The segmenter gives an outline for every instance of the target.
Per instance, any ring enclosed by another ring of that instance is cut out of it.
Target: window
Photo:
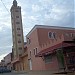
[[[75,53],[70,54],[72,53],[67,53],[67,64],[69,64],[74,65],[75,63],[75,55],[74,57],[75,54]]]
[[[13,19],[13,16],[10,17]]]
[[[17,36],[21,36],[21,34],[17,34]]]
[[[12,24],[13,26],[13,23]]]
[[[19,43],[21,43],[20,39],[18,42]]]
[[[14,39],[14,35],[13,33],[13,37]]]
[[[34,48],[34,55],[38,54],[37,53],[37,48]]]
[[[11,17],[13,20],[13,13],[11,13]]]
[[[65,36],[68,37],[69,37],[69,33],[65,33]]]
[[[52,62],[52,55],[50,53],[49,55],[45,55],[44,57],[45,63],[49,63]]]
[[[20,24],[20,22],[16,22],[16,24]]]
[[[71,35],[72,38],[74,36],[72,32]]]
[[[49,32],[48,34],[49,38],[53,39],[57,37],[56,36],[54,32]]]
[[[19,56],[22,56],[22,54],[19,54]],[[21,53],[21,52],[20,51],[20,53]]]
[[[19,12],[19,10],[15,10],[15,12]]]
[[[48,35],[49,35],[49,39],[50,38],[52,37],[52,33],[50,31]]]
[[[17,28],[17,30],[20,30],[20,28]]]
[[[16,18],[19,18],[19,16],[16,16]]]
[[[31,56],[31,50],[30,52],[30,58]]]
[[[20,50],[22,50],[22,47],[17,48]]]
[[[56,37],[54,32],[53,34],[53,38],[55,38]]]
[[[31,42],[30,38],[27,38],[27,39],[28,44],[32,43]]]
[[[34,50],[34,56],[35,54],[35,48]]]

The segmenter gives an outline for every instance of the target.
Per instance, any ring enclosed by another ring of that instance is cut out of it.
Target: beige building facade
[[[23,33],[22,20],[21,11],[21,7],[17,5],[17,1],[15,0],[13,2],[13,4],[10,11],[11,11],[11,17],[12,31],[12,37],[13,43],[13,47],[12,51],[13,55],[12,63],[14,67],[14,70],[22,70],[21,66],[22,64],[23,63],[19,62],[20,56],[23,54],[24,50],[24,44]]]
[[[24,46],[23,33],[22,21],[21,12],[21,7],[19,6],[17,6],[17,1],[15,0],[13,2],[13,4],[11,8],[11,16],[12,30],[12,34],[13,44],[13,48],[14,52],[13,50],[14,54],[14,59],[18,58],[23,52],[24,50]]]

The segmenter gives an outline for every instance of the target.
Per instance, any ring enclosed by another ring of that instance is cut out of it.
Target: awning
[[[72,43],[63,42],[59,43],[55,45],[43,50],[39,52],[36,56],[37,57],[42,57],[44,55],[50,54],[55,52],[56,50],[57,49],[66,47],[70,47],[75,46],[75,44],[73,43]]]

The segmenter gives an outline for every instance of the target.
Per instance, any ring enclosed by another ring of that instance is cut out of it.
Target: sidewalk
[[[63,74],[54,74],[58,72],[54,71],[31,71],[30,70],[29,75],[75,75],[75,73],[71,73]]]
[[[64,74],[54,74],[59,72],[55,71],[51,71],[47,70],[49,71],[32,71],[24,72],[26,71],[17,72],[15,71],[11,73],[16,74],[20,74],[23,75],[21,74],[32,75],[75,75],[75,72]]]
[[[18,71],[20,72],[16,71],[12,71],[11,73],[16,74],[28,74],[28,72],[26,71]]]

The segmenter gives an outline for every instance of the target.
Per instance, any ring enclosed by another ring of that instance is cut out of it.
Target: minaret
[[[21,56],[24,50],[24,44],[23,31],[22,22],[21,11],[21,7],[17,5],[17,1],[15,0],[13,2],[13,4],[10,11],[11,11],[11,17],[12,29],[12,33],[13,47],[13,57],[14,55],[13,59],[16,59],[20,57],[18,56]]]
[[[13,6],[17,7],[17,1],[15,0],[13,2]]]

